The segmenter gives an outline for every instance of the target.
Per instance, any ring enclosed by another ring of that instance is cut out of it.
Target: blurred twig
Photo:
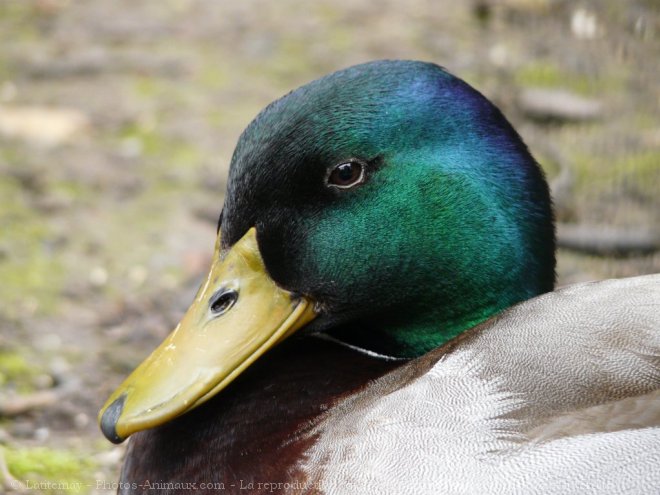
[[[660,233],[654,231],[647,228],[634,229],[592,225],[577,225],[560,223],[557,230],[558,244],[564,248],[599,255],[605,255],[624,256],[636,254],[647,254],[660,250]]]
[[[7,465],[4,453],[4,448],[0,447],[0,474],[2,486],[11,491],[16,492],[24,492],[26,488],[23,484],[12,475]]]
[[[43,390],[25,395],[19,395],[12,397],[0,397],[0,417],[8,417],[17,416],[34,409],[38,409],[49,406],[57,402],[61,394],[56,390]]]

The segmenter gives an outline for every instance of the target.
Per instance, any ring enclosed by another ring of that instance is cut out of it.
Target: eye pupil
[[[226,312],[234,305],[238,298],[238,292],[230,289],[220,292],[213,296],[210,302],[210,310],[214,315],[218,316]]]
[[[343,188],[347,188],[362,182],[364,174],[364,169],[362,163],[348,162],[336,166],[332,171],[328,179],[328,184]]]
[[[338,167],[338,172],[340,180],[348,182],[353,178],[354,172],[354,168],[353,164],[343,164]]]

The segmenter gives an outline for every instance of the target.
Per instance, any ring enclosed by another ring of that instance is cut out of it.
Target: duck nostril
[[[227,312],[235,304],[238,299],[238,291],[231,289],[222,289],[212,296],[209,305],[210,310],[214,316],[219,316]]]

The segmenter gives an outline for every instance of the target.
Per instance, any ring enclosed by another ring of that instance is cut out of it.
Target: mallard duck
[[[98,416],[105,437],[117,443],[132,435],[121,477],[120,492],[190,493],[191,489],[243,493],[648,493],[660,487],[660,275],[571,286],[555,291],[555,241],[550,193],[541,169],[501,112],[475,89],[437,65],[411,61],[379,61],[344,69],[306,85],[267,106],[244,131],[233,154],[211,270],[186,315],[170,336],[112,394]]]

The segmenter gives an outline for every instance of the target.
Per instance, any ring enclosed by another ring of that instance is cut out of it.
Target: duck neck
[[[381,341],[384,345],[383,353],[391,356],[410,358],[422,355],[440,346],[469,329],[486,320],[507,306],[488,305],[466,314],[458,315],[449,315],[434,311],[414,319],[397,318],[393,316],[389,321],[382,321],[380,329]]]
[[[358,321],[328,332],[334,337],[351,345],[383,355],[399,358],[412,358],[420,356],[444,344],[465,331],[479,324],[515,303],[529,298],[529,296],[513,294],[509,297],[503,298],[496,302],[485,302],[481,304],[465,303],[462,309],[453,305],[451,311],[438,305],[428,311],[420,311],[416,308],[398,308],[375,319],[371,318],[367,321]]]

